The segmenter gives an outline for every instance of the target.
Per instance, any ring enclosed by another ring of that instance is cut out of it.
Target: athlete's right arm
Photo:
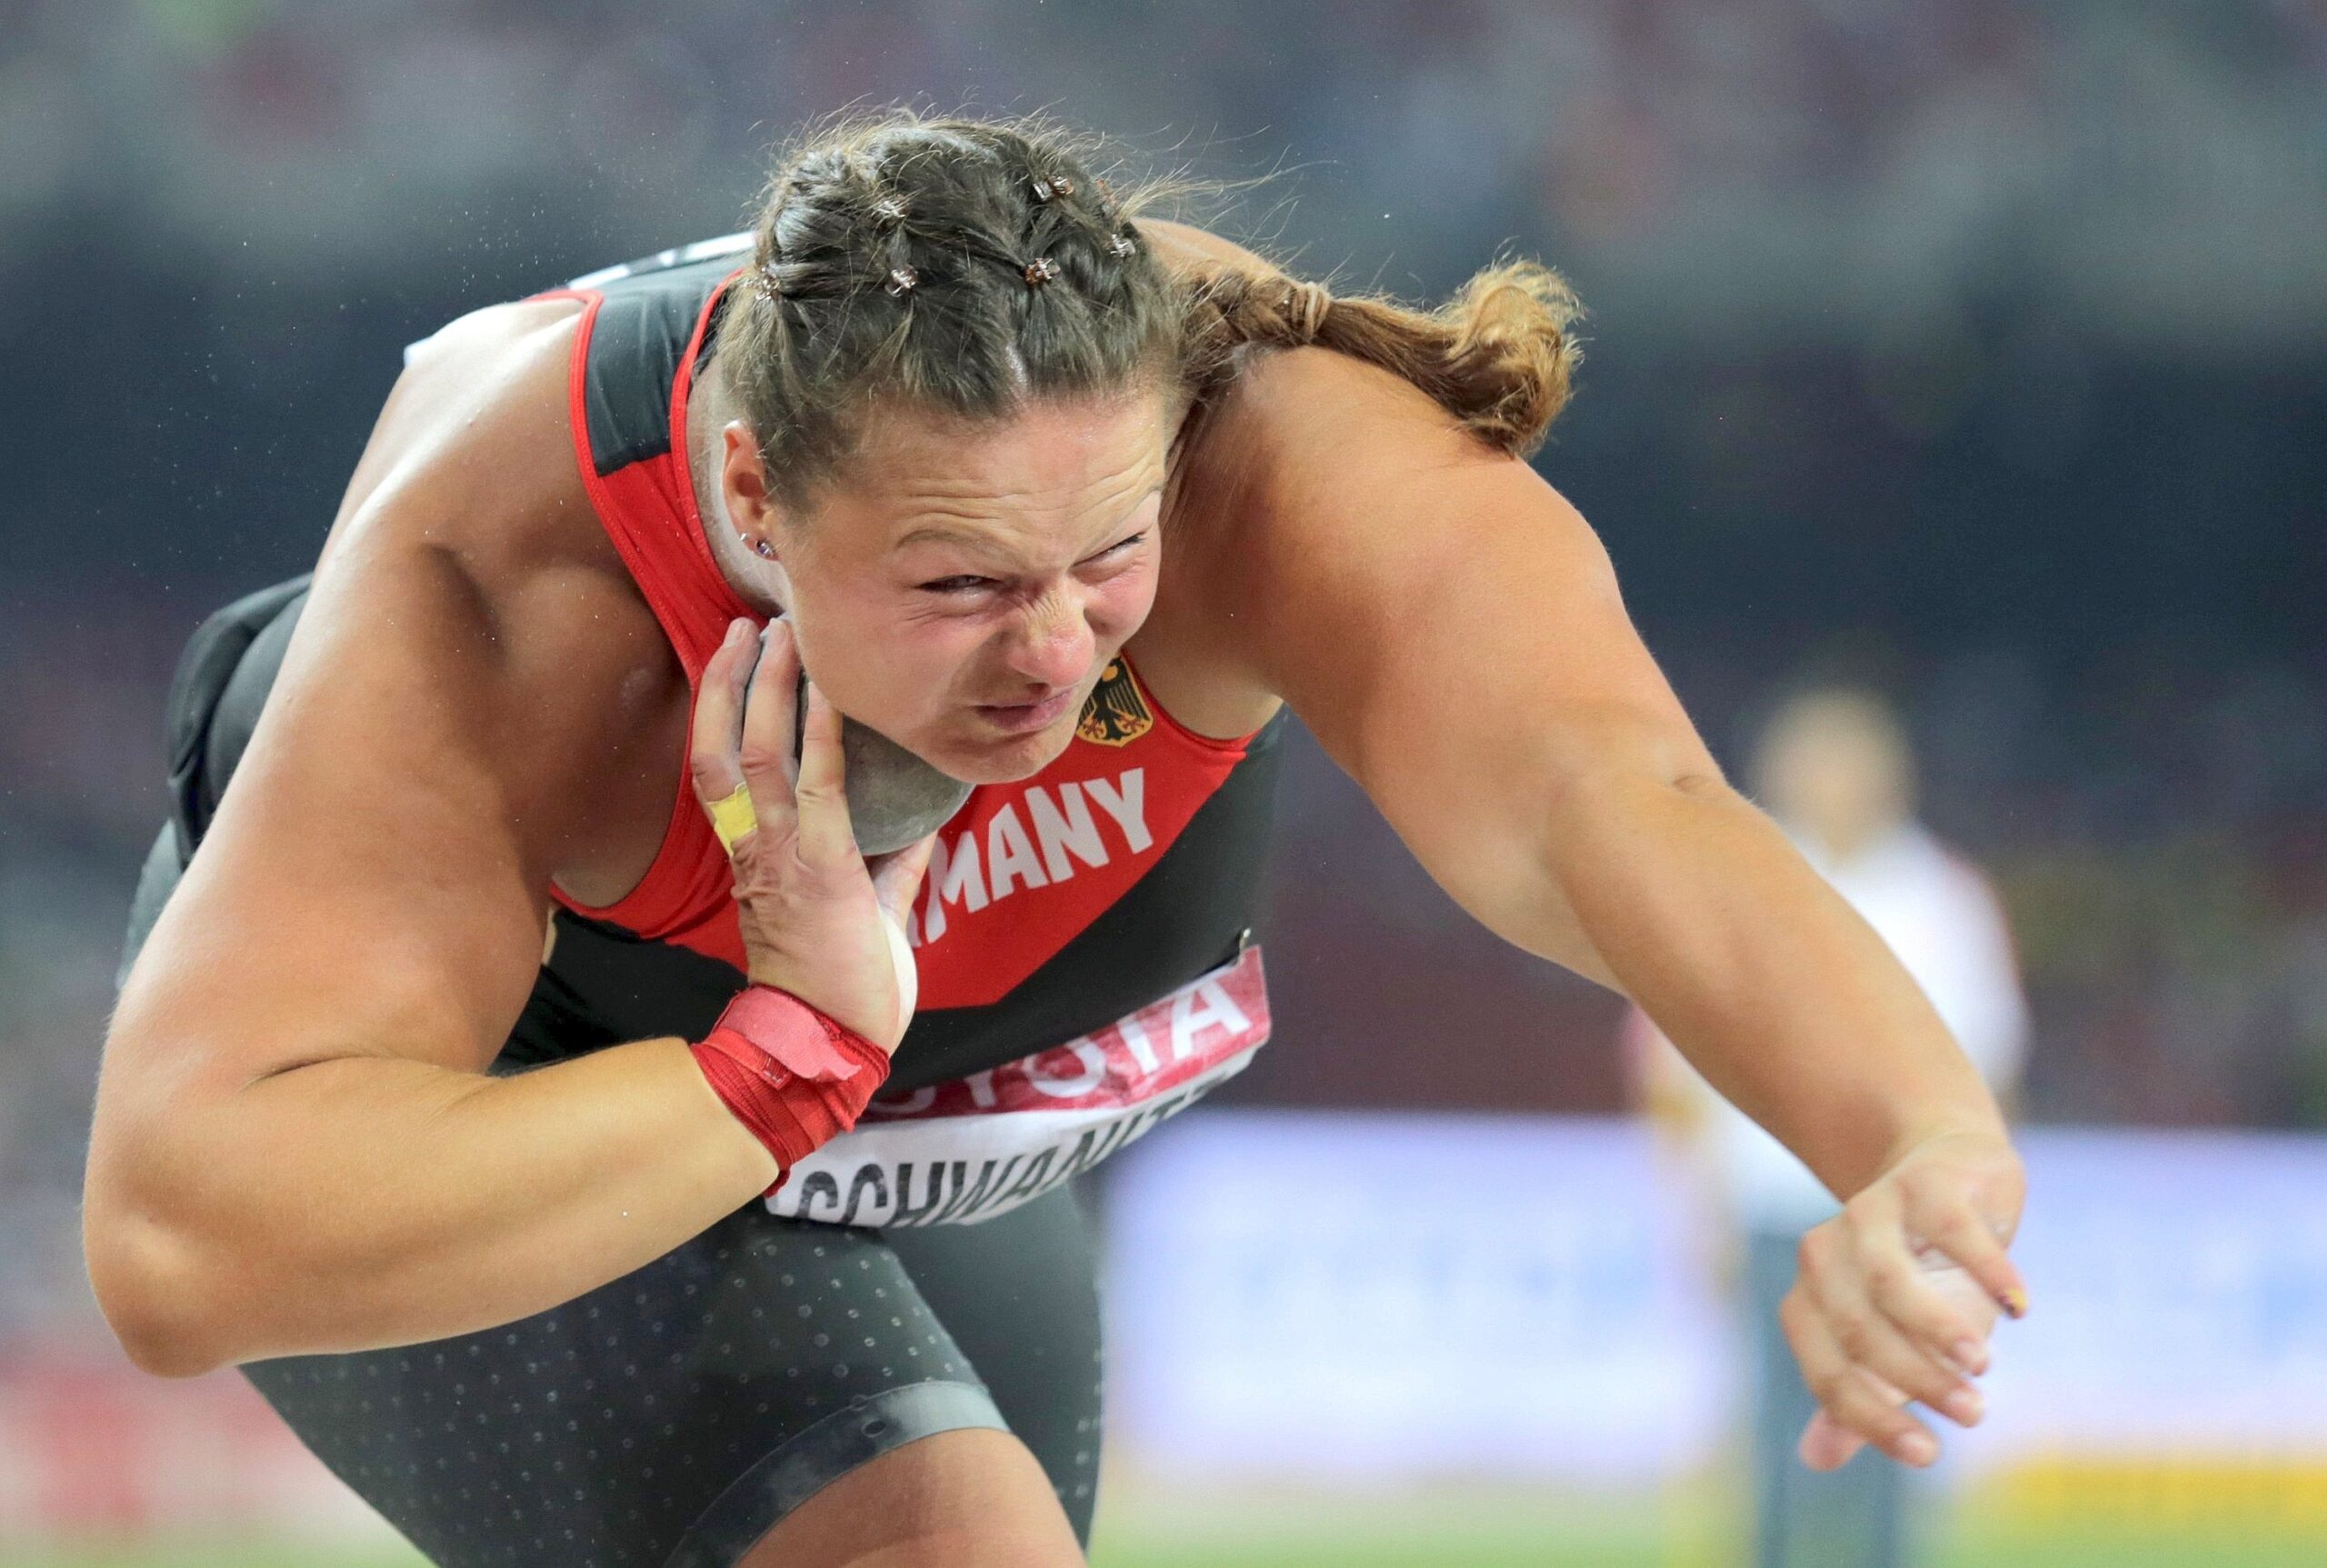
[[[84,1202],[86,1257],[100,1305],[133,1359],[154,1373],[185,1375],[260,1357],[384,1346],[475,1331],[546,1309],[651,1261],[748,1201],[774,1177],[775,1161],[718,1099],[681,1039],[638,1041],[512,1078],[484,1075],[524,1002],[542,957],[548,878],[609,826],[593,815],[610,779],[676,775],[668,669],[634,634],[641,611],[596,561],[542,542],[590,536],[557,521],[584,501],[564,426],[565,311],[523,305],[449,333],[400,381],[364,459],[265,714],[205,838],[129,975],[105,1044]]]

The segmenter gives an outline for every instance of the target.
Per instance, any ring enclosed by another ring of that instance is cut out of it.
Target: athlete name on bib
[[[1270,1018],[1260,951],[1253,945],[1232,961],[1110,1026],[1000,1066],[869,1104],[857,1126],[800,1161],[766,1206],[784,1217],[870,1227],[975,1223],[1009,1211],[1054,1188],[1124,1146],[1242,1070],[1270,1034]]]

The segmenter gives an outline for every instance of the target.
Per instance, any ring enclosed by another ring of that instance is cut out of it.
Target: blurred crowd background
[[[1435,299],[1507,247],[1565,271],[1591,311],[1580,394],[1537,463],[1607,539],[1643,632],[1725,763],[1794,684],[1845,677],[1893,697],[1920,754],[1924,820],[1989,871],[2010,914],[2032,1015],[2022,1113],[2038,1122],[2302,1128],[2327,1122],[2327,7],[2314,0],[1280,0],[1276,3],[704,0],[671,6],[514,0],[14,0],[0,10],[0,1331],[91,1329],[74,1215],[90,1094],[134,870],[161,816],[160,698],[183,637],[211,606],[309,564],[406,343],[462,311],[743,222],[774,143],[809,115],[859,99],[1055,115],[1122,138],[1134,164],[1277,177],[1228,209],[1192,215],[1343,288]],[[1233,1094],[1250,1104],[1614,1111],[1623,1096],[1616,1002],[1475,932],[1305,742],[1283,801],[1271,953],[1281,1035]]]

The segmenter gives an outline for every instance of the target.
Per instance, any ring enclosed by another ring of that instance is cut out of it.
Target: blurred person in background
[[[2022,1070],[2028,1021],[2010,932],[2001,905],[1983,875],[1914,818],[1915,769],[1908,736],[1884,700],[1864,689],[1829,684],[1799,692],[1781,704],[1761,735],[1752,769],[1759,797],[1809,862],[1870,924],[1912,974],[1999,1100],[2010,1104]],[[1793,1283],[1803,1235],[1835,1213],[1837,1200],[1796,1157],[1713,1089],[1637,1008],[1626,1017],[1626,1046],[1643,1104],[1701,1183],[1714,1220],[1714,1259],[1739,1312],[1750,1348],[1750,1450],[1756,1568],[1898,1568],[1906,1553],[1906,1479],[1900,1468],[1863,1453],[1830,1473],[1815,1473],[1796,1461],[1796,1438],[1817,1406],[1781,1333],[1780,1306]]]

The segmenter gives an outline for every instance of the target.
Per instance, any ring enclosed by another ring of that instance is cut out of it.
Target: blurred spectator
[[[1754,758],[1756,794],[1813,864],[1874,928],[1918,983],[1991,1087],[2008,1099],[2021,1077],[2027,1023],[2007,924],[1986,880],[1913,818],[1913,760],[1899,721],[1879,699],[1863,691],[1833,688],[1799,693],[1772,717]],[[1653,1116],[1682,1142],[1718,1214],[1723,1268],[1753,1349],[1751,1445],[1756,1568],[1896,1568],[1905,1561],[1905,1469],[1871,1447],[1832,1473],[1811,1473],[1795,1455],[1795,1443],[1816,1408],[1778,1323],[1777,1308],[1794,1281],[1800,1236],[1837,1211],[1836,1200],[1786,1148],[1717,1094],[1637,1011],[1626,1025],[1643,1098]]]

